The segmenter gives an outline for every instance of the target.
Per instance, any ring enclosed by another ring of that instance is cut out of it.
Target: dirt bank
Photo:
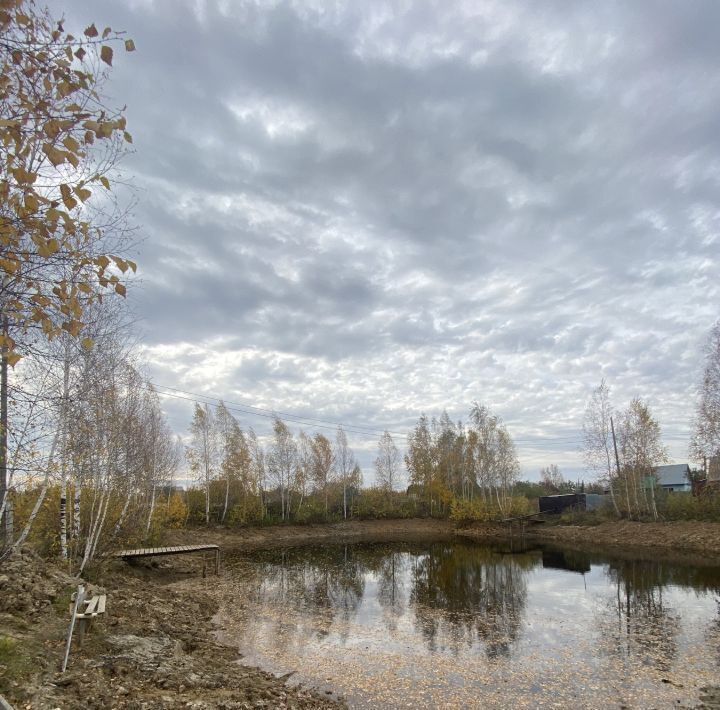
[[[309,525],[281,525],[269,527],[238,528],[187,529],[168,532],[168,544],[215,543],[227,548],[255,549],[318,543],[361,541],[393,541],[423,539],[449,539],[455,534],[455,525],[449,521],[430,519],[408,519],[404,520],[385,520],[351,521],[333,524]]]
[[[627,521],[615,521],[592,525],[554,525],[544,524],[528,525],[522,533],[515,525],[512,535],[517,538],[522,534],[527,540],[547,543],[582,545],[611,549],[626,553],[635,553],[645,556],[659,552],[665,555],[688,554],[711,561],[720,562],[720,524],[691,521],[646,523]],[[457,530],[458,535],[479,540],[506,540],[511,536],[508,527],[501,525],[480,524]]]
[[[76,581],[26,550],[24,554],[4,563],[0,580],[0,693],[16,708],[50,709],[55,708],[326,708],[340,705],[310,690],[288,687],[283,679],[240,664],[237,652],[213,641],[211,619],[218,605],[204,588],[212,579],[202,579],[199,559],[175,558],[150,564],[109,563],[92,571],[93,589],[107,592],[107,612],[86,637],[82,650],[74,645],[67,673],[61,675],[58,671],[64,648],[64,637],[69,619],[68,602]]]

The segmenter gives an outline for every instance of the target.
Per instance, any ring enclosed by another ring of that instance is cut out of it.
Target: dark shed
[[[543,496],[538,499],[539,511],[545,513],[560,513],[569,508],[573,508],[585,510],[586,506],[585,494],[581,493],[575,493],[571,494],[563,494],[547,496]]]

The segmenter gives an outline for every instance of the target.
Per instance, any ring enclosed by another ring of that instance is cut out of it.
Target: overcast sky
[[[535,479],[540,466],[554,462],[573,478],[582,471],[579,443],[584,404],[604,376],[618,409],[643,396],[659,420],[673,460],[684,462],[706,334],[720,313],[718,276],[720,152],[720,2],[703,2],[308,2],[54,0],[50,7],[75,23],[126,29],[138,51],[117,57],[108,90],[113,105],[125,105],[136,152],[123,164],[137,190],[136,222],[144,239],[137,255],[142,282],[128,297],[139,318],[148,375],[161,385],[356,428],[407,433],[421,413],[464,418],[475,399],[501,414],[516,439],[524,475]],[[370,483],[376,433],[349,435]],[[165,409],[176,431],[186,432],[193,404],[168,397]],[[267,418],[237,413],[242,425],[267,431]]]

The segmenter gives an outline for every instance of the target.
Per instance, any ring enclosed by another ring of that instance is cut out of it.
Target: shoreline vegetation
[[[102,589],[108,596],[108,615],[87,637],[81,650],[74,647],[68,672],[60,676],[57,669],[67,625],[69,595],[77,580],[25,547],[6,562],[0,580],[1,600],[0,693],[16,707],[51,708],[117,707],[122,708],[223,708],[268,707],[324,708],[344,706],[343,700],[312,689],[289,686],[287,676],[278,678],[255,668],[244,666],[236,650],[220,643],[222,629],[212,623],[219,605],[213,593],[213,575],[203,579],[198,557],[162,558],[128,564],[104,559],[87,569],[86,579],[92,589]],[[447,520],[407,519],[401,520],[350,521],[345,523],[238,528],[204,528],[169,531],[164,541],[170,544],[216,542],[226,555],[255,549],[291,547],[300,545],[413,540],[450,540],[456,537],[497,544],[544,544],[587,549],[600,547],[614,554],[670,559],[703,565],[720,563],[720,524],[700,522],[601,522],[597,524],[547,524],[528,526],[523,533],[506,525],[476,523],[461,528]],[[717,707],[715,690],[707,692],[703,707]]]

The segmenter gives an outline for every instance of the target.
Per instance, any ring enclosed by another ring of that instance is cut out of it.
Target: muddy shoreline
[[[60,708],[332,708],[343,704],[316,690],[288,686],[285,678],[278,678],[255,668],[244,666],[236,650],[218,642],[212,620],[219,608],[211,574],[203,580],[201,556],[180,556],[136,563],[104,562],[88,572],[87,582],[108,594],[107,613],[87,637],[82,649],[74,648],[68,672],[61,676],[58,671],[68,620],[67,601],[76,581],[53,564],[43,561],[26,548],[22,555],[5,563],[0,575],[0,633],[14,645],[0,661],[0,693],[16,707],[49,709]],[[230,555],[234,551],[324,543],[451,539],[456,535],[482,542],[508,542],[508,530],[502,526],[478,525],[457,530],[451,522],[432,520],[391,520],[305,526],[283,526],[234,530],[217,528],[174,531],[168,535],[167,544],[216,543]],[[693,564],[720,564],[720,524],[696,523],[638,523],[621,522],[590,526],[539,526],[525,531],[525,541],[583,548],[599,547],[626,555],[645,557],[668,556]],[[706,707],[720,707],[708,698]]]

